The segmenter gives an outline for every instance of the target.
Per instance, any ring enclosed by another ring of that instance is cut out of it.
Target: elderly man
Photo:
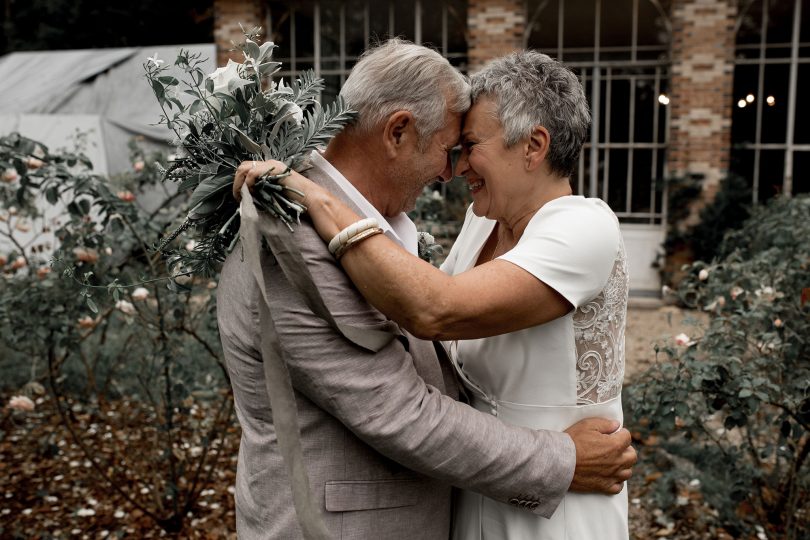
[[[311,304],[270,253],[262,254],[262,269],[273,325],[294,386],[304,460],[316,504],[320,506],[328,531],[334,538],[446,539],[450,528],[451,485],[462,487],[548,518],[569,489],[613,494],[627,477],[635,456],[626,431],[615,432],[618,422],[587,420],[562,433],[513,427],[457,401],[459,385],[441,347],[411,337],[366,303],[307,222],[297,228],[294,237],[324,302],[338,324],[393,331],[398,337],[374,352],[357,345],[312,311]],[[376,219],[387,236],[415,253],[417,231],[406,215],[425,185],[452,177],[448,151],[457,143],[462,116],[470,104],[468,82],[434,51],[394,39],[367,53],[356,65],[341,92],[348,105],[359,112],[359,119],[331,142],[323,154],[313,153],[309,177],[339,196],[359,214]],[[259,324],[259,287],[237,248],[225,262],[218,291],[219,325],[243,434],[236,485],[237,529],[241,538],[301,538],[288,476],[278,449],[260,352],[263,329]],[[262,172],[247,164],[237,171],[236,186]]]

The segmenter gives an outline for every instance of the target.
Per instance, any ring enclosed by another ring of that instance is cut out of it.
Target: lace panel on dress
[[[623,241],[619,248],[612,272],[604,289],[593,299],[576,310],[573,317],[577,358],[577,405],[585,405],[604,402],[619,396],[621,392],[624,373],[625,351],[625,327],[629,284],[625,251]]]

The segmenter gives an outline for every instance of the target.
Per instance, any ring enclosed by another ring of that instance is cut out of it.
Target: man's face
[[[416,201],[424,187],[436,181],[449,181],[453,176],[450,155],[450,151],[457,143],[459,137],[462,114],[447,112],[445,126],[432,135],[422,148],[414,143],[404,159],[400,161],[394,174],[396,178],[392,184],[398,192],[398,197],[397,201],[401,201],[399,212],[407,212],[414,209]]]

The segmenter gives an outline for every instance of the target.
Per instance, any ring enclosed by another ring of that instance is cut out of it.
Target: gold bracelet
[[[370,237],[383,232],[382,228],[376,227],[367,229],[360,232],[351,237],[344,243],[340,245],[334,254],[337,261],[353,246]]]

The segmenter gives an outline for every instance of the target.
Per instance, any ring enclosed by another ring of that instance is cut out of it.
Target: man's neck
[[[385,185],[380,179],[384,179],[385,174],[379,160],[374,157],[380,155],[373,147],[373,143],[369,138],[351,134],[341,133],[329,143],[322,156],[353,185],[379,213],[386,217],[386,204],[387,199]]]

